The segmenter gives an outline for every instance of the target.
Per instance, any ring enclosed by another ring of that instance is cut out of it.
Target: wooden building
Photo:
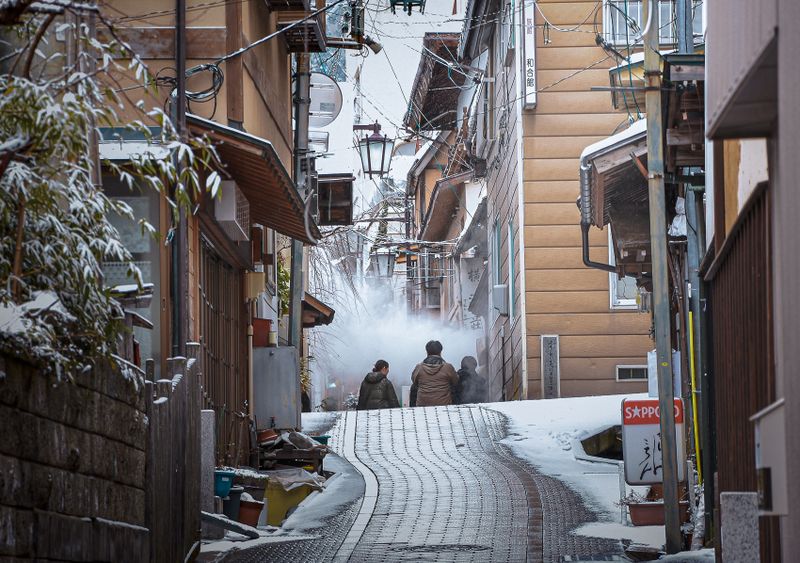
[[[253,383],[258,367],[253,365],[253,346],[277,340],[265,333],[278,331],[287,305],[279,302],[280,269],[289,267],[289,254],[278,246],[279,236],[311,243],[320,236],[316,224],[306,216],[306,206],[293,181],[291,54],[307,47],[312,51],[325,50],[325,15],[314,16],[295,29],[308,30],[309,44],[304,33],[288,32],[222,62],[218,59],[309,15],[317,6],[305,1],[275,3],[228,3],[208,6],[200,2],[187,1],[187,112],[187,126],[190,134],[206,136],[215,146],[220,159],[215,168],[223,179],[218,197],[202,194],[187,222],[188,256],[177,250],[171,214],[165,199],[141,193],[122,193],[119,186],[108,185],[111,195],[132,200],[158,228],[162,239],[143,243],[130,228],[127,243],[141,246],[141,265],[146,281],[154,284],[155,299],[143,314],[154,326],[154,332],[136,331],[140,340],[147,340],[147,355],[157,360],[157,373],[164,358],[174,355],[181,341],[177,325],[184,324],[186,338],[201,344],[204,407],[217,411],[217,462],[237,465],[247,459],[253,411]],[[103,7],[106,15],[116,23],[117,34],[139,55],[155,79],[153,90],[138,94],[148,107],[165,107],[175,86],[174,14],[157,2],[116,0]],[[101,145],[101,154],[122,160],[138,150],[136,139],[121,139],[110,129]],[[178,262],[183,261],[188,272],[186,298],[179,298]],[[130,81],[122,75],[118,80],[123,89]],[[140,116],[120,115],[123,122]],[[185,310],[175,306],[185,302]],[[196,93],[209,92],[204,98]]]

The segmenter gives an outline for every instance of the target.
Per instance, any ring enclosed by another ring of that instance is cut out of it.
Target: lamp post
[[[366,135],[358,141],[358,147],[364,173],[369,175],[370,179],[375,175],[381,177],[388,173],[390,164],[394,140],[385,135],[380,135],[381,125],[376,122],[375,124],[365,125],[353,125],[353,131],[372,131],[372,135]]]

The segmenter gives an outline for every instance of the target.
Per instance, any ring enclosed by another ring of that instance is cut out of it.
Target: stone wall
[[[149,557],[149,533],[145,525],[145,456],[147,433],[143,382],[138,378],[128,378],[107,366],[77,376],[73,382],[59,382],[41,374],[35,367],[0,355],[0,558],[72,561],[147,561]]]

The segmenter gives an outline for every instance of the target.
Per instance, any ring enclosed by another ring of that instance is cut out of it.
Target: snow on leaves
[[[99,183],[99,162],[92,157],[97,126],[120,126],[115,109],[135,105],[120,98],[109,85],[114,73],[126,72],[118,61],[131,60],[131,69],[144,87],[152,83],[144,63],[118,45],[91,38],[85,25],[73,30],[84,46],[72,67],[50,44],[43,49],[34,31],[48,26],[53,19],[35,18],[16,26],[21,37],[29,37],[8,73],[0,74],[0,94],[3,110],[0,114],[0,350],[38,360],[59,374],[84,367],[97,358],[113,358],[123,329],[121,309],[103,284],[103,261],[125,262],[134,279],[141,284],[141,275],[109,219],[113,213],[136,220],[129,205],[105,195]],[[217,188],[220,179],[214,174],[204,179],[217,155],[205,139],[180,140],[164,111],[157,109],[148,116],[161,130],[161,138],[152,139],[151,130],[139,121],[128,127],[170,151],[165,158],[143,155],[126,163],[105,163],[105,172],[117,175],[131,189],[154,189],[166,194],[168,186],[178,185],[172,207],[176,218],[180,209],[193,210],[200,192]],[[139,221],[143,234],[157,235],[155,228],[143,219]],[[52,301],[50,307],[33,307],[45,295]]]

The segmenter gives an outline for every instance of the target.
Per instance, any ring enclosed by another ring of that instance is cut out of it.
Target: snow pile
[[[506,415],[509,420],[509,436],[503,441],[515,454],[529,462],[543,473],[557,478],[576,491],[590,509],[596,512],[600,522],[588,524],[572,532],[576,534],[615,539],[624,539],[657,547],[664,544],[664,526],[637,527],[620,525],[618,466],[612,461],[608,464],[576,460],[573,443],[607,428],[621,423],[621,401],[626,398],[644,398],[647,394],[632,394],[499,403],[484,405]],[[643,494],[646,489],[642,487],[627,487]]]
[[[662,557],[659,561],[671,563],[689,563],[700,562],[713,563],[715,560],[715,553],[714,549],[702,549],[695,551],[688,551]]]

